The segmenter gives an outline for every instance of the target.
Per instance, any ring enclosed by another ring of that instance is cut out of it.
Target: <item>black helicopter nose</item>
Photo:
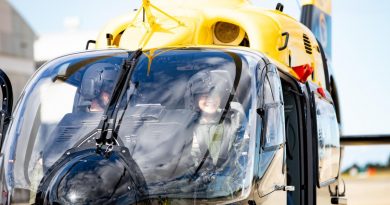
[[[55,164],[41,182],[36,199],[37,204],[135,204],[141,200],[147,198],[146,183],[136,163],[131,159],[130,154],[126,156],[122,154],[128,150],[123,149],[121,150],[113,150],[108,154],[98,153],[93,150],[77,152],[70,154],[62,159],[61,162]]]

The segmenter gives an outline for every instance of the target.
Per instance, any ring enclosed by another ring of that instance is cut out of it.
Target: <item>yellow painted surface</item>
[[[156,48],[169,47],[210,46],[221,46],[221,43],[215,41],[214,29],[217,22],[225,22],[239,26],[240,30],[245,32],[245,39],[249,41],[249,47],[254,50],[262,52],[274,62],[282,69],[296,77],[297,77],[291,67],[307,64],[313,67],[315,75],[313,79],[308,78],[321,85],[325,85],[323,71],[317,69],[322,69],[321,56],[317,50],[318,44],[310,30],[295,19],[281,12],[273,10],[265,10],[255,6],[244,0],[213,0],[215,1],[201,0],[194,1],[186,0],[160,0],[152,1],[144,0],[143,7],[127,15],[119,17],[111,21],[107,25],[101,32],[97,40],[97,48],[115,47],[133,50],[140,48],[147,50]],[[306,52],[303,39],[304,34],[308,37],[310,44],[311,54]],[[279,50],[286,43],[286,37],[281,34],[288,31],[289,39],[286,50]],[[111,44],[107,41],[106,34],[108,33],[113,35],[113,40]],[[237,48],[240,45],[230,45]],[[291,59],[291,65],[289,59],[289,55]]]

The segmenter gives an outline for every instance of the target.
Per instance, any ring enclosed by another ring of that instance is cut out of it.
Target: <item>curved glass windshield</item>
[[[36,191],[42,178],[50,166],[58,160],[66,151],[74,146],[80,138],[96,128],[111,94],[113,86],[124,61],[128,56],[128,52],[118,51],[107,51],[105,52],[90,52],[66,56],[55,60],[43,66],[34,76],[25,89],[15,110],[4,147],[5,161],[4,165],[8,177],[6,177],[7,184],[12,190],[17,200],[22,200],[33,204]]]
[[[245,189],[243,182],[247,174],[249,145],[248,119],[252,104],[250,67],[248,60],[238,54],[216,51],[201,52],[192,50],[177,50],[156,52],[152,61],[145,57],[141,58],[133,74],[130,87],[126,101],[128,106],[117,121],[121,122],[117,138],[129,149],[131,155],[137,163],[142,172],[147,184],[150,197],[193,198],[195,194],[198,199],[217,199],[223,197],[233,199],[242,195],[241,191]]]
[[[116,145],[127,149],[146,183],[149,199],[180,201],[191,203],[195,200],[208,200],[201,203],[230,202],[235,201],[249,194],[253,175],[253,160],[255,145],[255,129],[249,129],[255,120],[255,83],[253,79],[258,58],[245,52],[201,49],[176,49],[146,52],[139,57],[133,71],[129,85],[116,106],[119,111],[116,120]],[[96,129],[110,99],[124,60],[128,58],[129,54],[121,51],[107,51],[78,54],[64,57],[53,61],[40,70],[29,84],[14,114],[6,142],[5,159],[5,167],[8,189],[12,190],[14,197],[23,198],[23,203],[34,203],[37,190],[45,174],[58,165],[64,155],[77,145],[85,143],[95,147]]]

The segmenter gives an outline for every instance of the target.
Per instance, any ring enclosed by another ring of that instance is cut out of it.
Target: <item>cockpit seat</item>
[[[119,132],[119,136],[124,145],[129,148],[131,154],[139,166],[148,182],[157,182],[160,180],[166,180],[172,178],[181,166],[181,158],[188,153],[184,153],[185,147],[190,145],[193,133],[191,128],[193,116],[193,112],[184,109],[168,110],[163,106],[156,104],[141,104],[129,108],[123,119]],[[158,171],[158,175],[154,174]]]
[[[70,113],[66,114],[63,118],[58,124],[51,134],[50,134],[42,154],[44,163],[44,170],[46,170],[53,164],[69,149],[73,147],[84,137],[95,128],[97,127],[100,120],[101,113],[85,112],[80,112],[76,113]]]

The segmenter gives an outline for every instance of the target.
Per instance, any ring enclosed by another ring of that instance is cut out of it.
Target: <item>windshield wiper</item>
[[[113,137],[115,125],[115,121],[119,108],[118,104],[120,99],[125,95],[128,86],[129,86],[132,74],[137,63],[138,59],[142,53],[142,49],[138,49],[140,50],[135,51],[130,55],[128,59],[125,60],[124,64],[117,80],[111,97],[109,101],[108,107],[107,107],[97,128],[97,137],[95,138],[98,148],[104,145],[113,145]]]

